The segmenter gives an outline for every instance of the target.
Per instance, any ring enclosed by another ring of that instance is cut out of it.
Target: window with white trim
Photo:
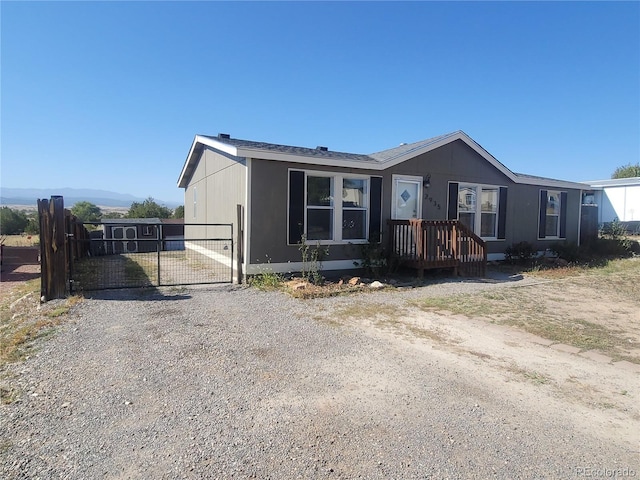
[[[546,212],[545,219],[545,237],[560,237],[560,226],[561,204],[561,192],[549,190],[547,192]]]
[[[460,185],[458,193],[458,217],[459,221],[467,226],[473,231],[475,231],[476,215],[477,204],[476,200],[477,194],[477,186],[472,186]]]
[[[369,194],[369,178],[348,175],[332,174],[320,172],[307,172],[306,177],[304,233],[308,241],[341,241],[366,240],[368,236]]]
[[[498,238],[500,188],[493,186],[486,186],[474,184],[458,184],[458,199],[457,206],[458,220],[465,225],[482,238]]]
[[[333,177],[325,176],[315,176],[307,175],[306,180],[306,240],[333,240],[334,210],[334,181]]]
[[[496,236],[498,221],[498,207],[499,189],[496,187],[490,187],[481,189],[481,203],[480,208],[481,212],[480,231],[480,237],[492,238]]]
[[[355,240],[367,238],[367,202],[368,180],[360,178],[350,178],[344,177],[342,180],[342,240]]]

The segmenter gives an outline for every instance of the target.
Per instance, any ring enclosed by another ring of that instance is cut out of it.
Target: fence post
[[[243,273],[242,269],[243,265],[243,244],[244,240],[243,236],[244,232],[243,226],[244,224],[243,211],[243,207],[241,204],[237,204],[237,255],[237,273],[238,271],[237,283],[240,284],[242,283]],[[232,263],[233,261],[233,253],[232,255]],[[233,247],[233,240],[232,242],[232,249]]]
[[[64,202],[62,196],[52,196],[50,201],[44,200],[38,200],[38,208],[40,228],[41,260],[41,300],[46,301],[58,298],[65,298],[67,294],[67,253]]]
[[[157,246],[156,244],[157,252],[157,284],[159,288],[161,285],[161,261],[162,239],[164,234],[163,231],[163,227],[161,223],[156,226]]]

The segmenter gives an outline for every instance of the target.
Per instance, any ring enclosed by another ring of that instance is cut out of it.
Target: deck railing
[[[455,273],[467,276],[484,276],[486,272],[487,253],[484,241],[463,224],[455,220],[431,221],[419,219],[408,220],[389,220],[390,231],[389,240],[389,251],[401,264],[417,269],[421,277],[425,269],[442,268],[453,268]]]

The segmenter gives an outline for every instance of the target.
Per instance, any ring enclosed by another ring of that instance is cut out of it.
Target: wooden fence
[[[436,221],[430,221],[418,219],[408,220],[389,220],[390,231],[389,240],[389,251],[401,264],[418,270],[419,277],[423,275],[425,269],[446,268],[454,268],[454,273],[468,276],[482,276],[486,274],[487,253],[484,241],[463,224],[456,220]]]
[[[58,298],[64,298],[69,295],[70,276],[69,267],[71,258],[76,259],[82,258],[88,254],[88,242],[70,242],[70,236],[80,240],[88,239],[89,233],[80,223],[76,223],[76,217],[64,208],[64,201],[62,196],[52,196],[50,200],[38,200],[38,209],[40,228],[41,288],[41,300],[46,301]]]

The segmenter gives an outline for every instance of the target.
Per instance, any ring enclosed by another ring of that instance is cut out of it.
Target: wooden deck
[[[454,220],[440,221],[430,221],[419,219],[409,220],[388,220],[389,230],[389,253],[398,260],[401,265],[417,269],[418,275],[422,278],[425,269],[446,268],[452,268],[455,274],[467,276],[485,276],[486,272],[487,256],[485,242],[462,223]]]

